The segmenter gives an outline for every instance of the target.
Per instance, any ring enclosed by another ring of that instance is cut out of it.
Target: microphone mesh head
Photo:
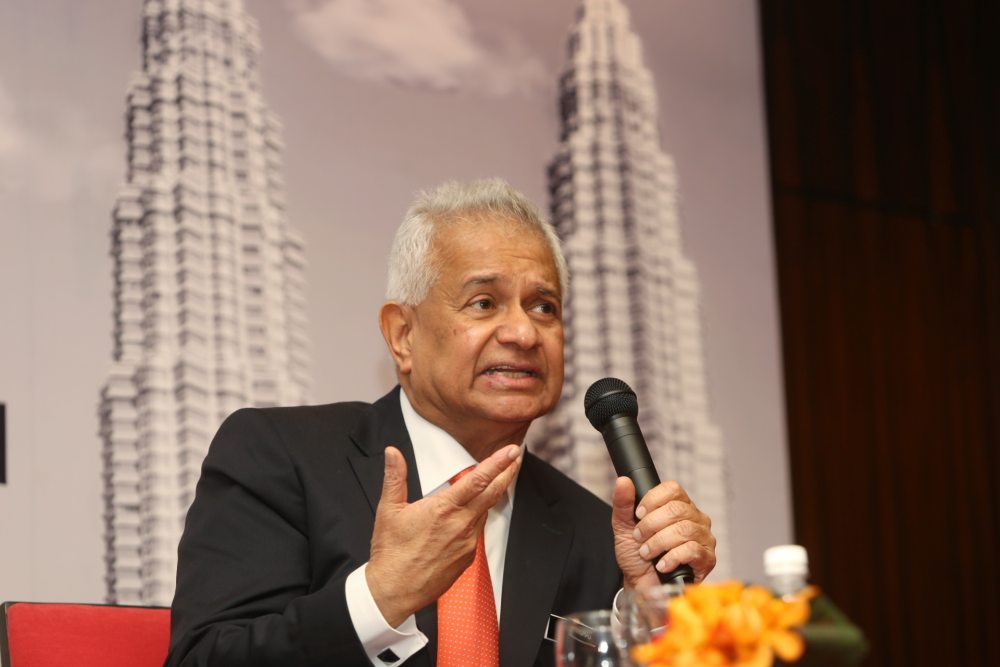
[[[604,378],[593,383],[586,393],[584,401],[585,413],[589,421],[596,429],[601,430],[611,418],[617,415],[626,415],[635,418],[638,413],[637,397],[630,387],[622,380],[615,378]]]

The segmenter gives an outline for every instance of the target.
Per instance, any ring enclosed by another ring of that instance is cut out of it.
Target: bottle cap
[[[788,575],[808,577],[808,557],[805,548],[799,545],[780,545],[767,548],[764,553],[764,565],[765,575],[769,577]]]

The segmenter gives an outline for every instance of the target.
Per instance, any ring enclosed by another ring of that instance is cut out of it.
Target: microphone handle
[[[628,476],[632,481],[636,490],[635,501],[636,508],[644,495],[658,485],[660,481],[650,454],[635,418],[625,415],[621,415],[611,418],[601,430],[616,472],[620,476]],[[682,564],[669,573],[656,572],[661,584],[673,583],[679,580],[686,584],[694,583],[693,569],[687,564]]]

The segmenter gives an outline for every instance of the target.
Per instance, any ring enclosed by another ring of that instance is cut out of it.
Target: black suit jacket
[[[173,604],[170,654],[165,665],[318,665],[369,665],[350,618],[345,597],[345,577],[369,559],[370,538],[383,478],[385,445],[398,446],[407,460],[409,499],[420,499],[420,485],[410,440],[400,413],[398,387],[374,404],[343,403],[320,406],[239,410],[224,422],[210,447],[180,543],[177,588]],[[543,639],[550,615],[609,607],[622,579],[614,559],[609,506],[532,454],[526,455],[518,478],[506,556],[500,619],[500,664],[505,667],[554,664],[552,642]],[[433,666],[436,652],[436,605],[418,611],[417,622],[430,644],[406,661],[407,666]]]

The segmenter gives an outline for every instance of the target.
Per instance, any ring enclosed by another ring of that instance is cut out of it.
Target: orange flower
[[[649,667],[771,667],[775,656],[787,662],[794,662],[800,658],[804,650],[803,639],[793,630],[805,624],[809,616],[809,602],[819,591],[814,587],[809,587],[790,599],[775,598],[768,589],[758,586],[745,586],[740,581],[688,586],[683,594],[670,602],[667,630],[655,641],[632,648],[632,658]]]

